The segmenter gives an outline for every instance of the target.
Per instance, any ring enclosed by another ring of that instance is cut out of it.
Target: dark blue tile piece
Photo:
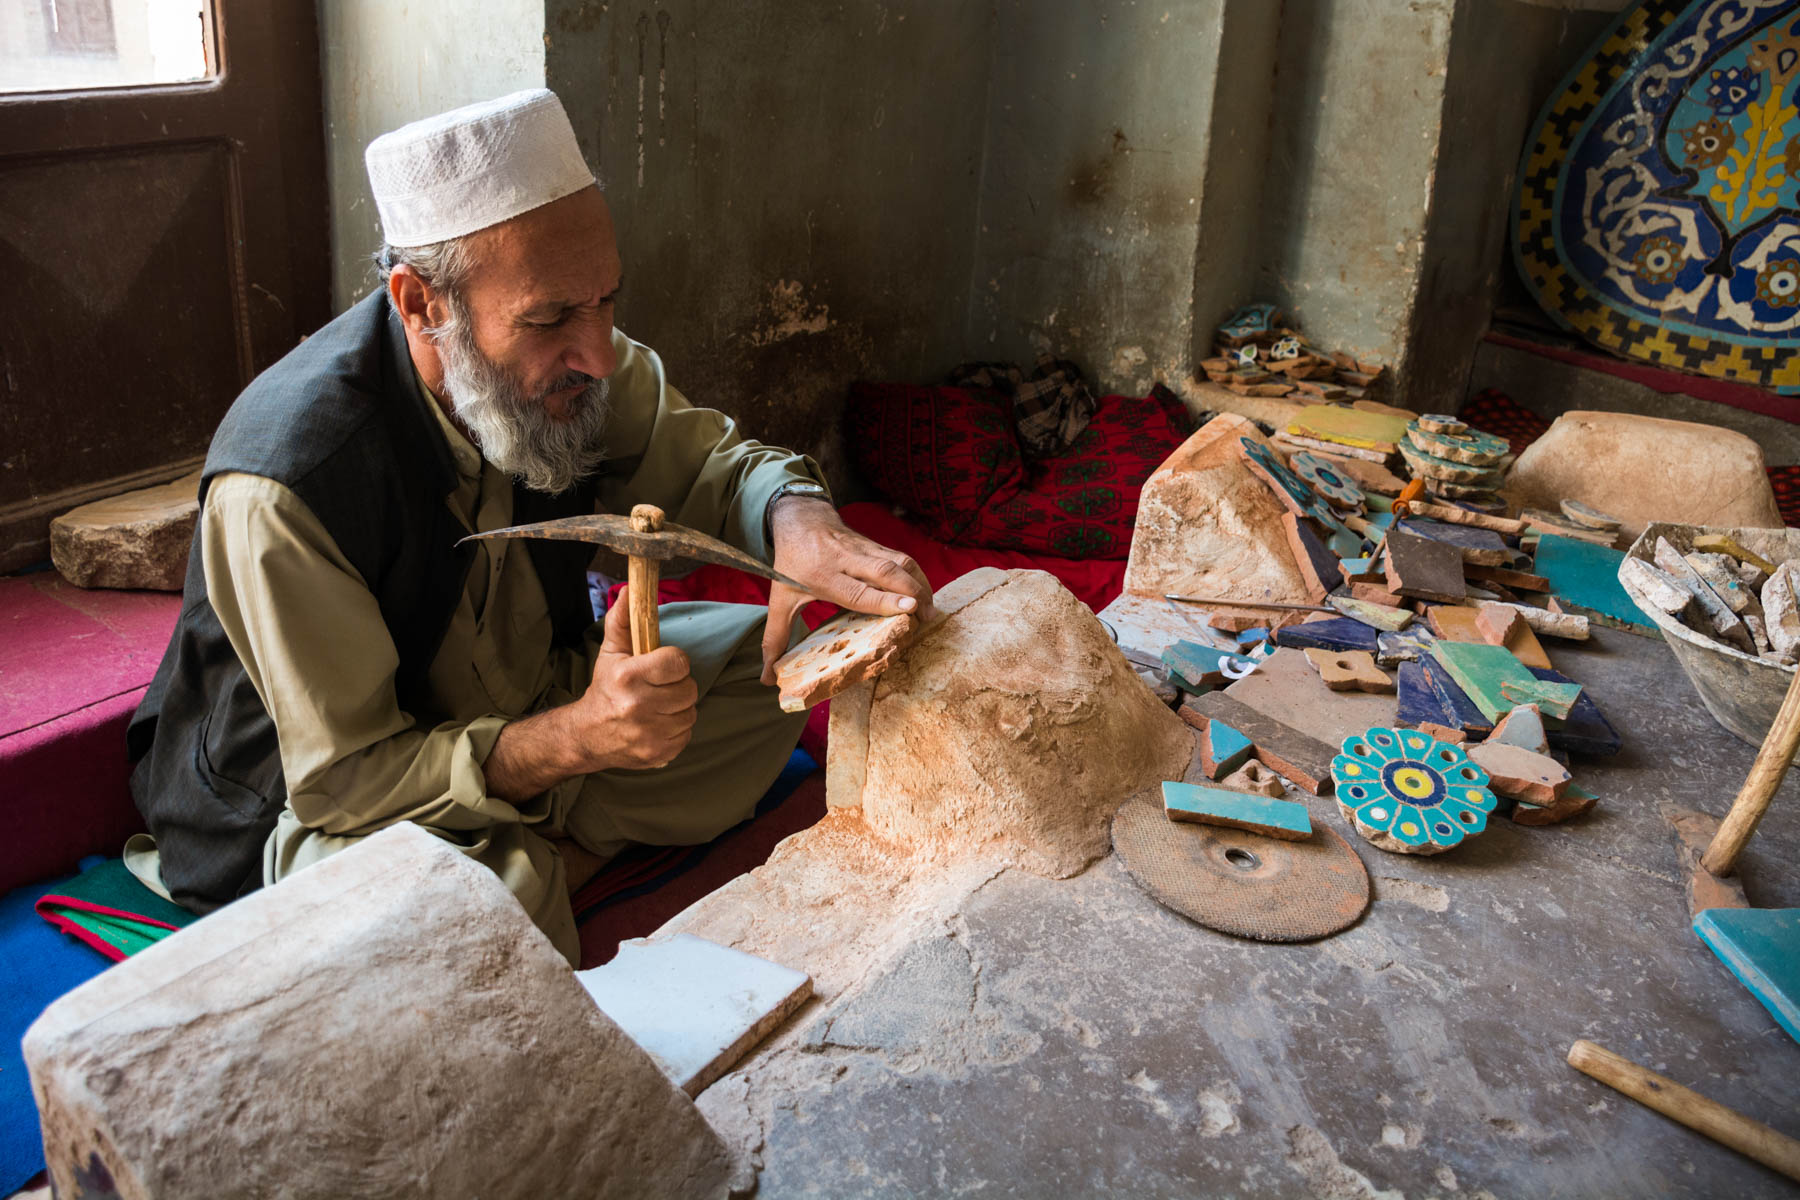
[[[1317,648],[1340,652],[1361,650],[1374,654],[1378,647],[1378,631],[1372,627],[1349,618],[1333,618],[1284,627],[1275,632],[1272,639],[1277,646],[1298,649]]]
[[[1441,703],[1451,712],[1453,719],[1442,722],[1452,728],[1460,728],[1469,733],[1485,734],[1493,730],[1494,725],[1441,664],[1428,655],[1420,661],[1426,676]]]
[[[1599,757],[1616,755],[1620,751],[1622,742],[1619,734],[1604,717],[1588,691],[1584,689],[1566,719],[1559,721],[1546,717],[1544,723],[1550,746],[1568,753]],[[1562,683],[1577,682],[1552,669],[1529,668],[1534,676],[1547,682]]]
[[[1421,662],[1417,660],[1406,660],[1399,663],[1397,669],[1397,723],[1414,727],[1427,723],[1432,723],[1451,727],[1455,726],[1456,714],[1444,704],[1427,678]]]

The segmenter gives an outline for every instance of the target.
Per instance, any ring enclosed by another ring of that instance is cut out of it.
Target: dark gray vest
[[[225,471],[252,473],[282,482],[305,502],[372,590],[398,652],[397,695],[402,709],[413,712],[466,580],[474,549],[454,547],[464,531],[444,503],[457,481],[448,445],[414,382],[403,325],[380,290],[332,321],[256,379],[233,404],[212,440],[201,483],[201,502],[212,479]],[[276,730],[209,604],[197,535],[187,569],[182,613],[161,664],[127,730],[133,796],[159,846],[164,880],[177,902],[204,913],[260,886],[263,845],[287,799]],[[593,619],[584,574],[593,549],[580,543],[533,540],[528,547],[549,607],[557,644],[577,645]],[[514,520],[523,523],[594,511],[592,488],[582,484],[554,497],[514,486]]]

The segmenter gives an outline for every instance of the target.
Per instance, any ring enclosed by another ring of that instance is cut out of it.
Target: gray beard
[[[437,347],[444,374],[443,384],[457,419],[465,426],[485,459],[532,490],[554,495],[593,475],[605,457],[601,436],[609,416],[609,381],[573,372],[534,395],[528,395],[522,381],[486,357],[475,344],[466,319],[439,333]],[[554,420],[543,405],[547,395],[585,383],[587,388],[570,404],[575,416],[564,423]]]

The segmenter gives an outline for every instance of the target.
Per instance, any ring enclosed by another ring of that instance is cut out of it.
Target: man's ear
[[[391,270],[387,283],[390,299],[396,311],[400,314],[409,334],[415,337],[425,337],[425,330],[442,325],[449,315],[443,302],[409,264],[398,264]]]

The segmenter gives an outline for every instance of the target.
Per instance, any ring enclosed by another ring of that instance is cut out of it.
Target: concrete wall
[[[333,258],[333,303],[340,311],[364,295],[377,281],[369,258],[380,245],[380,228],[362,162],[363,149],[373,137],[412,120],[464,104],[544,84],[544,4],[538,0],[319,0]]]
[[[1155,379],[1180,379],[1191,370],[1195,272],[1213,109],[1212,68],[1219,58],[1224,0],[1149,5],[1101,0],[1063,7],[1050,20],[1038,0],[999,0],[995,32],[967,345],[982,356],[1030,362],[1038,350],[1051,349],[1084,365],[1106,389],[1143,393]]]
[[[993,15],[987,5],[916,0],[793,0],[780,4],[707,3],[702,0],[546,0],[548,78],[568,106],[585,149],[604,176],[619,232],[625,279],[617,317],[621,328],[663,352],[674,380],[693,401],[729,411],[754,437],[813,450],[840,488],[849,480],[835,432],[845,390],[854,379],[920,380],[942,371],[960,357],[973,250]]]
[[[1269,153],[1267,214],[1261,232],[1261,296],[1285,308],[1316,343],[1403,368],[1417,300],[1426,229],[1440,148],[1438,136],[1455,5],[1452,0],[1285,0],[1275,84],[1276,103]]]

